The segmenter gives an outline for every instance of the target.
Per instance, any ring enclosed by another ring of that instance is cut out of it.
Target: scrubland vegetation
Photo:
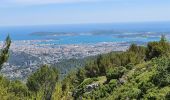
[[[132,44],[126,52],[112,52],[107,54],[103,54],[98,56],[94,59],[88,60],[84,66],[76,70],[72,71],[63,79],[59,81],[59,72],[56,68],[44,65],[34,73],[30,76],[28,78],[26,83],[17,80],[13,81],[7,79],[1,75],[0,80],[0,96],[1,100],[83,100],[134,100],[132,99],[141,100],[170,100],[170,44],[163,35],[159,41],[150,42],[145,46],[137,46],[136,44]],[[6,62],[9,55],[9,49],[11,42],[10,38],[8,36],[3,48],[1,49],[0,58],[0,67],[2,67],[3,63]]]

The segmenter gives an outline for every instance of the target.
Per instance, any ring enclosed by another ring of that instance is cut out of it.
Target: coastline
[[[94,56],[107,53],[114,51],[123,51],[127,50],[130,44],[131,43],[121,42],[102,42],[98,43],[80,44],[66,44],[62,45],[48,44],[35,44],[33,43],[40,42],[44,42],[44,40],[26,40],[24,41],[13,41],[13,42],[10,49],[11,53],[11,56],[8,62],[4,64],[4,66],[1,72],[3,73],[3,75],[10,79],[16,79],[25,80],[32,72],[37,71],[35,70],[39,68],[39,65],[46,64],[54,65],[64,59],[68,60],[71,59],[81,59],[87,57]],[[45,40],[45,42],[51,41],[53,40]],[[40,62],[41,60],[41,64]]]

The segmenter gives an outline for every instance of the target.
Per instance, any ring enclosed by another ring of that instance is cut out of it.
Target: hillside
[[[81,60],[77,63],[81,65],[76,65],[76,61],[73,65],[77,66],[78,70],[67,70],[68,74],[61,80],[59,80],[60,75],[58,71],[55,66],[51,67],[47,65],[43,65],[36,71],[27,78],[26,84],[16,80],[11,81],[2,76],[0,78],[0,97],[3,100],[34,100],[95,100],[170,100],[170,44],[163,35],[160,41],[149,42],[146,46],[139,46],[132,44],[127,51],[123,52],[113,52],[106,54],[99,55],[95,57],[85,60]],[[10,44],[9,39],[7,39],[5,44],[9,44],[2,50],[7,52],[1,52],[0,60],[2,64],[6,61]],[[64,71],[65,66],[70,65],[69,61],[66,63],[63,61],[58,68],[63,68]],[[6,58],[4,61],[1,59],[5,57]]]
[[[90,62],[82,69],[81,69],[77,72],[76,73],[75,77],[72,77],[68,76],[64,82],[65,84],[65,82],[70,84],[70,90],[73,91],[73,98],[77,100],[81,99],[86,100],[128,100],[137,99],[137,100],[141,99],[148,100],[169,100],[170,98],[170,70],[169,72],[170,66],[170,58],[169,54],[170,46],[168,42],[166,40],[164,36],[162,36],[161,40],[158,42],[149,42],[147,46],[148,47],[137,46],[134,44],[131,45],[129,49],[125,52],[121,53],[111,53],[103,55],[99,55],[96,60]],[[99,83],[96,82],[102,80],[100,77],[105,77],[108,79],[103,82]],[[70,79],[70,82],[67,80]]]

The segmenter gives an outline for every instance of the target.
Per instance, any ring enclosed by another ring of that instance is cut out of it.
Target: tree
[[[170,49],[170,45],[166,40],[165,36],[163,35],[162,34],[161,40],[158,42],[149,42],[147,46],[146,55],[146,59],[149,60],[156,57],[165,56],[169,54],[170,52],[169,53]]]
[[[138,46],[135,44],[131,44],[128,51],[134,52],[137,53],[138,51]]]
[[[85,69],[81,68],[79,69],[78,70],[76,74],[77,79],[78,83],[84,82],[82,81],[86,78],[85,73]]]
[[[88,77],[95,77],[99,75],[99,71],[100,71],[96,60],[92,61],[90,61],[85,65],[86,75]]]
[[[41,90],[42,91],[44,91],[44,99],[48,100],[52,98],[51,97],[53,91],[55,87],[55,85],[58,80],[58,74],[59,74],[57,69],[53,67],[50,67],[46,65],[43,65],[43,66],[30,76],[27,81],[26,85],[27,85],[29,90],[36,93]]]
[[[165,36],[166,35],[162,35],[160,41],[161,42],[166,42],[167,40]]]
[[[57,83],[55,87],[55,88],[54,92],[52,96],[52,100],[61,100],[61,99],[63,95],[62,87],[61,83]]]
[[[3,47],[0,52],[0,70],[1,70],[4,63],[5,62],[8,60],[9,56],[9,49],[11,44],[11,40],[9,34],[6,39]]]
[[[127,52],[131,53],[129,52],[135,53],[136,57],[136,63],[140,63],[140,62],[144,61],[146,52],[146,47],[142,46],[137,46],[136,44],[132,44]]]

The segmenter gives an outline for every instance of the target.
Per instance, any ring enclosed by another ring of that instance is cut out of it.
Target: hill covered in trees
[[[170,100],[170,44],[163,35],[159,41],[150,42],[145,46],[137,46],[136,44],[132,44],[126,52],[112,52],[107,54],[103,54],[98,56],[97,57],[87,61],[82,67],[78,67],[78,70],[72,71],[66,76],[65,76],[63,80],[59,80],[59,71],[54,67],[44,65],[34,73],[28,77],[27,82],[23,83],[19,81],[11,81],[2,76],[0,78],[0,98],[3,100],[83,100],[130,100],[134,99],[139,100]],[[8,37],[5,44],[4,49],[1,50],[0,59],[1,65],[7,60],[8,56],[8,50],[11,42],[9,37]],[[64,63],[62,67],[64,68]]]

